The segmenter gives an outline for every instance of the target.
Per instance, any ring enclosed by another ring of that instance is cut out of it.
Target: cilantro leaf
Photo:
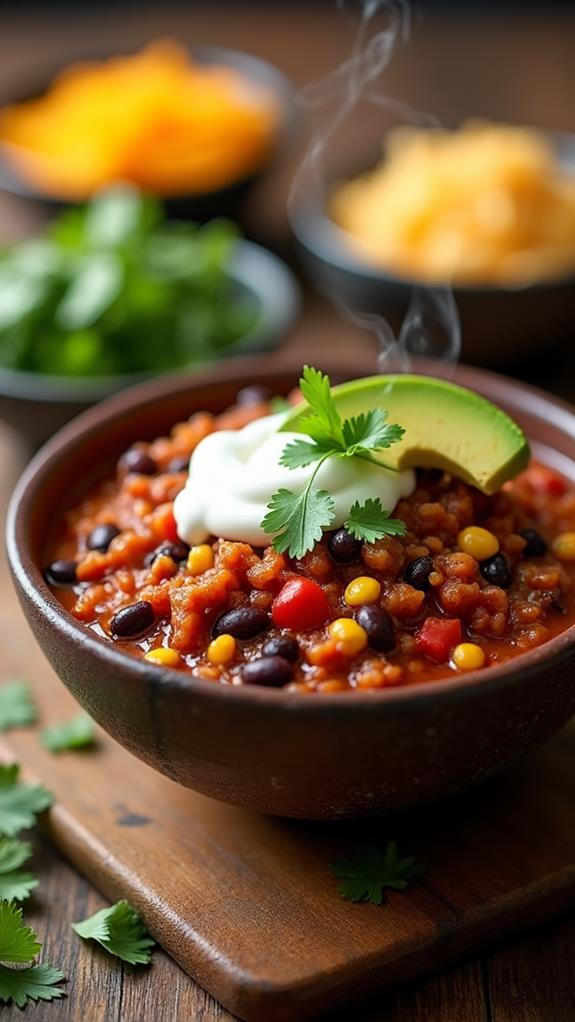
[[[156,942],[149,936],[138,915],[124,899],[110,907],[101,910],[85,920],[71,925],[74,930],[81,938],[95,940],[110,953],[131,964],[148,964],[151,959],[151,949]]]
[[[0,900],[21,901],[25,900],[38,885],[39,881],[32,873],[20,871],[18,867],[24,864],[32,855],[31,844],[14,839],[4,838],[0,840]]]
[[[19,782],[19,767],[16,763],[9,766],[0,764],[0,835],[12,837],[18,834],[21,830],[34,824],[38,814],[49,807],[52,803],[52,795],[41,786]]]
[[[42,732],[40,737],[43,745],[53,753],[85,747],[93,744],[95,737],[94,725],[92,720],[86,713],[80,713],[68,721],[53,725]]]
[[[0,962],[21,963],[31,962],[41,949],[41,945],[37,940],[35,932],[23,923],[22,916],[22,909],[6,901],[1,901],[0,906]]]
[[[309,441],[297,439],[288,443],[284,449],[280,458],[280,464],[290,469],[295,469],[303,467],[325,458],[334,453],[338,453],[338,448],[334,448],[329,441],[309,442]]]
[[[387,416],[387,411],[380,409],[374,409],[345,420],[342,427],[347,456],[355,455],[358,449],[367,451],[387,449],[393,444],[400,441],[404,435],[405,430],[397,424],[386,424]]]
[[[321,538],[324,530],[334,521],[334,500],[326,490],[314,490],[309,485],[299,496],[284,488],[275,493],[267,506],[268,512],[262,522],[262,527],[266,532],[275,534],[271,544],[281,553],[288,551],[291,557],[299,559],[312,549]]]
[[[341,447],[343,440],[341,420],[332,397],[329,377],[321,371],[306,365],[303,369],[300,381],[300,388],[302,395],[310,407],[310,411],[300,423],[300,429],[317,441],[325,440],[334,442]]]
[[[16,727],[26,726],[34,723],[37,719],[37,709],[33,700],[29,686],[25,681],[17,680],[12,680],[7,682],[0,687],[0,732]]]
[[[55,985],[66,979],[61,971],[46,964],[40,964],[21,969],[11,969],[0,965],[0,1002],[14,1003],[20,1008],[24,1008],[29,1001],[51,1001],[65,996],[65,990]]]
[[[384,509],[379,498],[368,498],[362,506],[356,501],[350,510],[348,518],[344,523],[344,528],[357,539],[368,543],[372,543],[385,536],[404,536],[407,530],[404,522],[400,519],[390,518],[390,512]]]
[[[384,850],[374,845],[367,845],[350,858],[334,864],[333,869],[340,882],[338,890],[342,897],[353,902],[369,902],[375,905],[381,905],[384,899],[384,888],[402,891],[406,889],[410,880],[423,872],[426,867],[412,856],[400,857],[396,842],[390,841]]]

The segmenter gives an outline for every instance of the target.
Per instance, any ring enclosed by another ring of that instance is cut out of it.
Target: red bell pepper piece
[[[459,619],[428,617],[424,622],[416,636],[416,647],[419,653],[423,654],[439,662],[447,662],[453,649],[461,640],[462,634],[461,623]]]

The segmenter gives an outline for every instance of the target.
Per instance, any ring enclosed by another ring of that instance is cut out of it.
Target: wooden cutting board
[[[207,800],[156,774],[100,733],[97,750],[52,756],[39,745],[35,731],[15,731],[1,737],[0,757],[20,761],[28,774],[39,779],[57,795],[46,826],[63,853],[112,900],[124,895],[139,910],[156,939],[194,978],[235,1014],[250,1021],[308,1018],[374,990],[435,970],[483,945],[565,909],[575,898],[575,727],[571,726],[524,764],[472,794],[424,812],[367,823],[313,824],[267,818]],[[403,851],[428,862],[427,873],[405,893],[390,893],[382,907],[350,904],[339,897],[330,864],[366,841],[385,842],[393,837]],[[73,701],[37,652],[28,654],[45,724],[74,713]],[[2,625],[11,629],[13,642],[31,643],[18,613]]]

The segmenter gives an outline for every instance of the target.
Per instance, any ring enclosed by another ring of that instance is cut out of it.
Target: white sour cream
[[[308,482],[315,466],[291,470],[280,465],[279,459],[287,443],[302,435],[289,432],[278,432],[284,417],[284,413],[261,418],[236,431],[217,431],[203,439],[192,454],[187,483],[175,500],[174,511],[179,537],[190,545],[202,543],[210,536],[245,542],[255,546],[269,545],[271,537],[261,529],[261,523],[267,512],[266,506],[275,492],[282,487],[300,494]],[[334,528],[342,525],[355,501],[362,503],[369,497],[379,497],[384,508],[393,510],[399,499],[411,494],[415,487],[415,473],[411,470],[395,473],[358,459],[342,459],[332,458],[322,465],[315,478],[314,487],[327,490],[333,497],[335,504]]]

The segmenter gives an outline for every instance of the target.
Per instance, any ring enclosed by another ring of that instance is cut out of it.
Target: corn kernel
[[[559,559],[570,562],[575,561],[575,530],[558,535],[554,540],[552,544],[552,551]]]
[[[454,648],[452,655],[452,664],[459,670],[464,671],[475,670],[484,667],[486,659],[485,653],[481,647],[473,643],[461,643]]]
[[[337,644],[338,650],[349,656],[355,656],[367,646],[368,638],[366,631],[354,620],[350,618],[340,618],[333,621],[328,627],[328,632],[331,638],[335,640]]]
[[[189,573],[195,576],[202,574],[214,566],[214,553],[211,547],[207,544],[201,544],[190,549],[187,560],[187,569]]]
[[[460,549],[473,557],[478,561],[482,561],[491,557],[498,553],[499,549],[499,543],[495,535],[489,531],[481,527],[475,526],[471,526],[462,530],[458,536],[458,544]]]
[[[179,654],[175,649],[168,647],[159,647],[146,652],[144,659],[152,663],[167,667],[177,667],[181,662],[181,658]]]
[[[213,665],[222,666],[228,663],[234,658],[236,650],[236,639],[230,634],[224,633],[210,642],[207,651],[207,658]]]
[[[345,590],[344,597],[345,603],[349,606],[358,606],[373,603],[377,601],[381,593],[381,585],[376,579],[366,576],[361,576],[351,581],[347,586]]]

